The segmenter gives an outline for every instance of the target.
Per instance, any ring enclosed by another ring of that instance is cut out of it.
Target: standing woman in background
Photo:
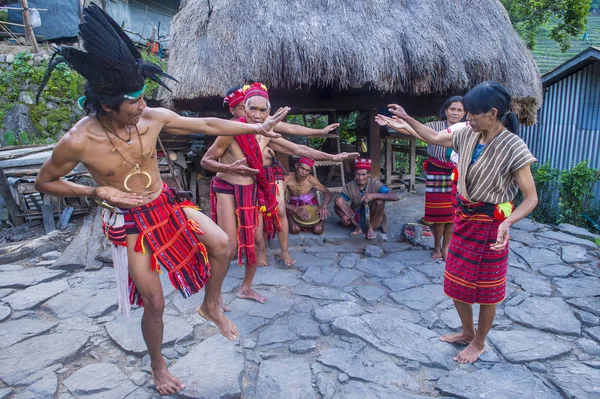
[[[379,115],[375,118],[380,124],[384,123],[396,130],[405,129],[430,143],[453,148],[460,156],[458,167],[458,194],[453,233],[444,274],[444,292],[453,299],[462,324],[462,332],[455,334],[447,334],[440,337],[442,341],[454,343],[468,343],[467,347],[455,356],[454,360],[461,363],[474,363],[485,350],[485,339],[492,326],[496,311],[496,305],[505,299],[509,248],[510,226],[528,215],[537,206],[537,194],[530,167],[536,161],[524,141],[515,134],[518,124],[515,114],[510,111],[511,98],[505,88],[496,82],[490,81],[481,84],[469,91],[464,98],[469,126],[453,130],[452,134],[437,132],[413,119],[397,104],[389,105],[395,119]],[[473,325],[473,303],[480,303],[477,331]],[[513,212],[512,201],[520,189],[524,199]]]
[[[434,240],[434,250],[431,258],[437,260],[446,260],[452,234],[453,211],[452,194],[452,181],[451,177],[455,164],[450,160],[452,149],[429,143],[427,150],[429,156],[424,165],[424,170],[426,174],[425,211],[424,222],[432,225]],[[457,123],[461,122],[466,114],[462,96],[452,96],[446,100],[439,114],[440,121],[425,123],[428,127],[436,131],[442,131]]]

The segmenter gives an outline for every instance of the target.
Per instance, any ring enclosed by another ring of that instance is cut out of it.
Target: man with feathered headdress
[[[213,118],[185,118],[163,108],[146,108],[143,96],[147,77],[166,87],[159,76],[166,76],[158,66],[144,61],[132,42],[119,26],[95,4],[84,9],[80,33],[85,51],[70,47],[59,47],[52,58],[47,72],[40,87],[40,93],[50,76],[52,70],[59,62],[65,62],[87,79],[85,95],[80,101],[87,115],[68,131],[55,147],[52,156],[41,168],[35,186],[39,192],[62,197],[86,196],[102,202],[105,231],[112,243],[120,311],[129,316],[129,303],[143,304],[142,331],[150,355],[153,378],[158,392],[163,395],[174,393],[184,388],[184,384],[170,374],[161,353],[163,330],[164,297],[158,273],[163,266],[173,284],[185,298],[206,286],[205,299],[198,311],[199,315],[215,323],[223,335],[232,340],[239,336],[236,327],[223,313],[219,306],[221,286],[229,261],[229,237],[196,207],[162,182],[158,168],[155,145],[161,129],[173,134],[188,134],[200,132],[210,135],[262,134],[273,138],[272,127],[287,114],[288,108],[281,109],[261,124],[244,124]],[[79,185],[61,179],[80,162],[84,164],[95,180],[97,187]]]
[[[270,138],[252,135],[229,137],[218,137],[203,157],[201,164],[205,169],[217,172],[211,183],[211,208],[213,219],[230,235],[230,254],[233,259],[238,247],[238,262],[241,266],[244,256],[246,263],[244,280],[238,294],[240,298],[252,299],[264,304],[268,299],[252,289],[252,282],[258,266],[267,266],[266,238],[271,238],[282,229],[278,208],[278,199],[275,187],[269,178],[267,169],[263,167],[264,152],[269,148],[286,154],[307,156],[321,160],[342,160],[358,157],[358,153],[327,154],[309,147],[298,145],[282,138]],[[237,121],[247,124],[262,124],[269,117],[270,107],[268,91],[262,83],[254,83],[244,89],[245,116]]]

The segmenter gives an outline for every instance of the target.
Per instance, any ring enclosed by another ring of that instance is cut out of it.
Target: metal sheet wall
[[[554,168],[565,170],[582,161],[588,160],[590,167],[600,169],[600,62],[594,62],[575,73],[545,88],[544,101],[538,115],[538,123],[532,126],[521,128],[520,135],[541,164],[549,161]],[[595,186],[595,195],[596,203],[600,203],[600,183]]]

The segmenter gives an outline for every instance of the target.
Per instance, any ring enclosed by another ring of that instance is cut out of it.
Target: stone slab
[[[397,276],[405,269],[404,265],[398,262],[383,258],[364,258],[358,262],[355,268],[370,276],[381,278],[392,278]]]
[[[303,339],[316,339],[320,337],[320,331],[319,326],[312,318],[309,313],[304,313],[302,314],[293,314],[288,317],[288,326],[290,330],[299,337]]]
[[[597,316],[600,316],[600,298],[570,298],[565,301],[571,305],[582,310],[589,312]]]
[[[59,280],[50,282],[44,283],[29,287],[21,291],[16,292],[2,299],[3,301],[8,303],[14,311],[32,309],[51,298],[68,289],[69,286],[66,280]]]
[[[256,393],[255,397],[267,399],[316,399],[317,397],[312,385],[312,376],[310,368],[307,362],[300,358],[287,358],[285,359],[273,359],[263,361],[260,366],[256,388]]]
[[[37,238],[2,247],[0,250],[0,262],[5,263],[9,263],[24,259],[29,259],[38,257],[47,252],[64,248],[66,244],[65,240],[70,234],[57,230],[56,230]]]
[[[362,315],[364,312],[363,308],[355,302],[348,301],[344,302],[338,302],[334,303],[321,307],[315,309],[314,314],[315,320],[319,323],[329,323],[338,318],[344,316],[355,316]]]
[[[11,308],[8,306],[4,304],[0,305],[0,322],[4,321],[6,319],[10,316],[11,312]]]
[[[600,238],[600,235],[594,234],[583,228],[579,227],[570,224],[564,223],[560,223],[557,227],[559,231],[569,234],[576,237],[593,241],[594,240]]]
[[[343,255],[338,265],[342,268],[351,268],[355,267],[355,266],[360,259],[360,255],[353,253],[348,253]]]
[[[600,296],[600,278],[589,276],[590,277],[572,278],[555,278],[553,281],[558,295],[565,298],[575,298],[577,297],[588,298]]]
[[[376,302],[380,300],[384,297],[386,292],[382,289],[377,287],[369,286],[358,286],[354,288],[354,290],[358,296],[362,299],[367,302]]]
[[[398,292],[430,283],[430,279],[421,273],[412,268],[408,268],[402,275],[391,279],[387,279],[383,280],[383,285],[384,285],[394,292]]]
[[[510,249],[519,255],[519,256],[523,258],[532,269],[537,270],[550,265],[558,264],[562,263],[562,259],[555,253],[548,249],[542,248],[533,248],[522,246],[512,245]]]
[[[94,217],[89,215],[84,217],[82,225],[78,233],[74,236],[72,240],[52,267],[54,269],[60,269],[72,271],[86,267],[88,256],[88,245],[96,239],[92,237],[92,233],[94,222]],[[100,262],[98,261],[94,260],[94,262]]]
[[[488,336],[490,341],[500,352],[505,359],[512,363],[527,363],[535,361],[541,361],[554,358],[559,357],[571,351],[571,345],[564,341],[557,339],[554,335],[531,330],[522,330],[502,331],[492,330]]]
[[[170,367],[171,373],[185,382],[186,388],[178,394],[185,398],[209,398],[220,399],[239,398],[242,393],[241,377],[244,370],[244,358],[240,346],[219,335],[215,335],[198,344],[187,354]],[[211,367],[198,367],[199,359]]]
[[[600,391],[600,369],[591,367],[577,362],[566,362],[564,363],[553,364],[553,372],[548,377],[560,390],[563,394],[565,398],[574,399],[597,399]]]
[[[261,347],[267,346],[273,344],[282,343],[297,340],[298,336],[290,330],[288,324],[277,323],[272,325],[271,325],[262,331],[259,336],[258,342]]]
[[[264,270],[259,270],[256,274],[253,283],[256,285],[281,286],[286,287],[294,287],[300,282],[300,275],[297,270],[288,268],[284,269],[281,269],[277,267],[272,267]]]
[[[490,369],[468,370],[456,370],[451,372],[446,376],[437,381],[437,389],[443,394],[468,399],[478,399],[482,398],[491,399],[521,398],[536,399],[561,399],[561,394],[547,387],[542,380],[537,377],[525,367],[520,365],[496,364]]]
[[[567,245],[562,245],[562,251],[561,256],[564,262],[569,264],[582,263],[588,263],[592,261],[587,256],[587,249],[581,245],[569,244]]]
[[[584,239],[573,236],[569,234],[557,231],[545,231],[536,233],[536,236],[556,240],[562,243],[567,243],[580,245],[589,249],[594,250],[599,248],[594,242]]]
[[[86,366],[78,370],[63,381],[63,383],[70,393],[77,397],[82,397],[91,399],[112,398],[124,398],[139,388],[114,364],[106,363],[95,363]]]
[[[0,379],[10,386],[36,372],[42,369],[57,363],[66,363],[74,357],[82,348],[86,343],[89,337],[89,332],[79,331],[68,331],[57,333],[31,338],[0,351]],[[31,348],[44,348],[44,350],[36,351],[36,356],[31,356]],[[29,359],[25,363],[23,359]]]
[[[376,245],[367,245],[365,248],[364,253],[365,257],[378,258],[384,255],[384,251],[380,246]]]
[[[142,355],[147,353],[147,348],[143,338],[140,326],[143,309],[138,309],[131,312],[131,321],[128,321],[123,318],[116,319],[105,324],[106,331],[112,340],[122,349],[127,353]],[[186,339],[193,336],[193,327],[179,317],[167,315],[163,316],[164,326],[163,347],[172,344],[177,341]]]
[[[13,398],[16,399],[30,399],[51,398],[55,398],[59,385],[57,375],[54,373],[47,373],[44,377],[30,385]]]
[[[20,319],[3,323],[1,328],[2,330],[2,340],[0,340],[0,349],[4,349],[27,339],[46,333],[58,325],[58,322],[53,322],[44,320],[26,319]]]
[[[570,307],[560,298],[551,298],[529,297],[517,306],[506,307],[505,313],[511,321],[543,331],[561,334],[572,335],[581,335],[581,325],[580,321],[576,319]]]
[[[571,275],[575,271],[572,267],[563,265],[554,265],[545,267],[539,269],[539,273],[545,276],[550,277],[567,277]]]
[[[34,268],[26,269],[15,271],[0,272],[0,288],[26,288],[38,284],[55,280],[66,275],[67,271],[53,270],[43,267],[38,267]]]
[[[448,369],[456,353],[454,347],[450,344],[440,341],[438,334],[428,329],[401,319],[392,318],[384,314],[367,314],[360,317],[346,316],[336,319],[332,325],[333,332],[344,336],[360,338],[382,352],[390,354],[409,360],[413,360],[427,366]],[[397,337],[402,337],[401,341]]]
[[[315,299],[323,300],[346,301],[351,301],[356,299],[350,295],[339,290],[325,287],[317,287],[301,286],[297,286],[292,290],[293,294],[308,297]]]
[[[410,289],[396,293],[391,293],[390,296],[395,302],[408,308],[418,311],[424,311],[432,309],[447,298],[444,294],[441,286],[439,285],[430,284],[425,286]]]
[[[531,294],[535,296],[543,296],[548,297],[552,295],[552,288],[550,282],[546,279],[540,276],[534,275],[527,275],[523,274],[515,278],[515,283],[519,285],[526,292]]]
[[[533,220],[528,218],[524,218],[519,221],[512,226],[510,227],[517,229],[523,230],[529,232],[533,232],[541,230],[546,229],[549,227],[545,225],[534,221]]]
[[[300,340],[290,344],[288,348],[291,353],[296,354],[305,354],[314,351],[317,347],[316,341]]]

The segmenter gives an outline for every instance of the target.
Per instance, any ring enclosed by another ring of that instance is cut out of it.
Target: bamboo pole
[[[28,4],[28,0],[20,0],[20,2],[22,9],[23,22],[25,26],[26,38],[29,43],[33,46],[35,54],[39,52],[38,45],[31,24]]]

